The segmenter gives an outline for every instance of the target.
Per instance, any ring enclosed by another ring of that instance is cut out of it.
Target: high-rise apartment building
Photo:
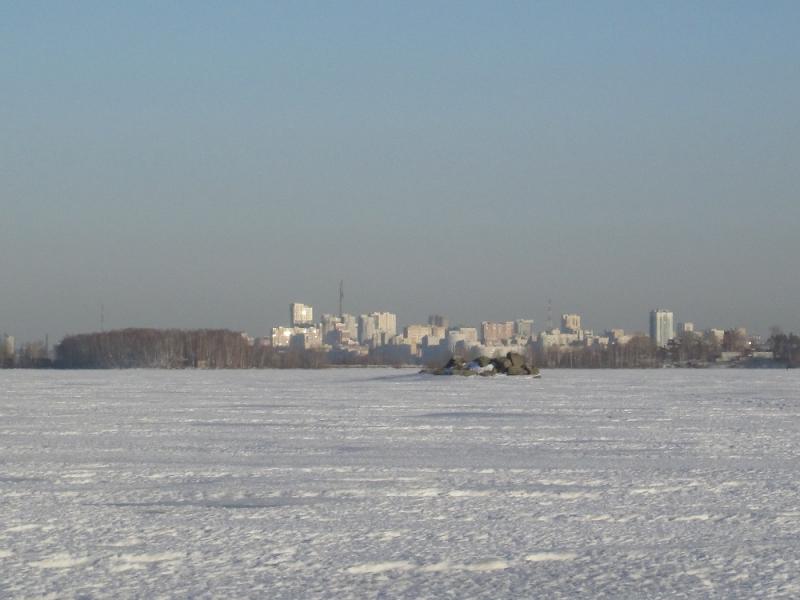
[[[311,306],[300,303],[291,303],[290,308],[290,323],[292,327],[306,327],[313,324],[313,310]]]
[[[386,340],[397,335],[397,319],[396,314],[388,312],[377,312],[372,314],[377,318],[377,326],[380,333],[383,334]]]
[[[518,319],[514,321],[514,332],[516,336],[521,337],[527,338],[531,338],[535,336],[534,327],[534,321],[531,319]]]
[[[15,338],[9,335],[5,335],[3,341],[2,351],[6,358],[13,358],[15,353]]]
[[[375,319],[372,315],[360,315],[358,319],[358,342],[363,345],[373,342],[377,333],[377,323]]]
[[[337,325],[341,324],[340,316],[328,314],[323,314],[321,318],[321,333],[324,341],[328,344],[327,339],[331,334],[337,330]]]
[[[561,321],[561,329],[562,333],[578,334],[581,330],[581,316],[577,314],[562,314]]]
[[[321,333],[323,342],[332,345],[346,343],[351,340],[355,342],[358,338],[358,324],[356,318],[352,315],[347,314],[339,315],[323,314],[321,320]]]
[[[675,338],[674,317],[673,312],[662,309],[655,309],[650,312],[650,336],[654,343],[659,347],[666,347],[669,341]]]
[[[506,340],[514,336],[514,321],[498,322],[491,322],[485,321],[481,323],[481,335],[484,344],[499,344]]]
[[[443,328],[447,330],[449,326],[449,320],[445,316],[439,315],[430,315],[428,319],[428,323],[429,325]]]
[[[384,312],[374,312],[368,315],[360,315],[358,322],[358,339],[360,344],[368,344],[379,345],[387,343],[389,339],[397,335],[397,318],[394,313]]]
[[[433,336],[433,327],[430,325],[413,324],[405,327],[404,332],[404,338],[411,344],[419,344],[427,336]]]
[[[341,315],[342,329],[343,334],[346,338],[354,341],[358,340],[358,319],[353,315],[344,313],[346,314]]]

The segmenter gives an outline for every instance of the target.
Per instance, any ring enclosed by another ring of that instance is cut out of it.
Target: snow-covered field
[[[435,378],[402,369],[319,371],[244,371],[0,372],[0,598],[254,597],[265,598],[733,598],[800,597],[800,371],[546,371],[542,378]]]

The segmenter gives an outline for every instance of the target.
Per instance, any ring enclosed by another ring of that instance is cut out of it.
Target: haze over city
[[[391,310],[402,323],[423,322],[430,313],[446,313],[454,324],[530,317],[543,324],[549,297],[555,313],[579,312],[589,327],[646,330],[648,310],[663,305],[703,327],[800,330],[800,280],[794,275],[800,210],[800,53],[796,36],[800,6],[795,2],[743,3],[467,3],[377,5],[370,3],[125,4],[13,2],[0,7],[0,124],[0,222],[2,226],[0,328],[24,340],[100,329],[101,305],[106,327],[224,327],[263,335],[285,319],[288,303],[302,298],[324,312],[337,311],[338,281],[346,280],[345,311]]]

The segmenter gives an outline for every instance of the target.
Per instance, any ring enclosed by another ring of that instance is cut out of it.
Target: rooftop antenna
[[[343,284],[343,280],[340,280],[339,285],[339,317],[343,319],[343,301],[344,297]]]
[[[547,304],[547,330],[548,332],[553,329],[552,312],[552,300],[548,297]]]
[[[100,328],[101,332],[104,332],[104,305],[105,304],[101,303],[100,318]]]

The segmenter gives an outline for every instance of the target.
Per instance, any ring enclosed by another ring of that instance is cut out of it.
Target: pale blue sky
[[[345,279],[347,311],[394,310],[404,324],[441,311],[460,323],[531,316],[543,324],[548,296],[555,312],[580,311],[588,327],[646,329],[648,309],[662,305],[703,327],[744,325],[761,333],[774,323],[800,332],[798,253],[800,246],[800,2],[252,2],[0,2],[0,329],[26,339],[97,329],[102,302],[108,326],[230,327],[261,335],[287,319],[290,300],[310,302],[319,312],[336,310],[338,280]]]

